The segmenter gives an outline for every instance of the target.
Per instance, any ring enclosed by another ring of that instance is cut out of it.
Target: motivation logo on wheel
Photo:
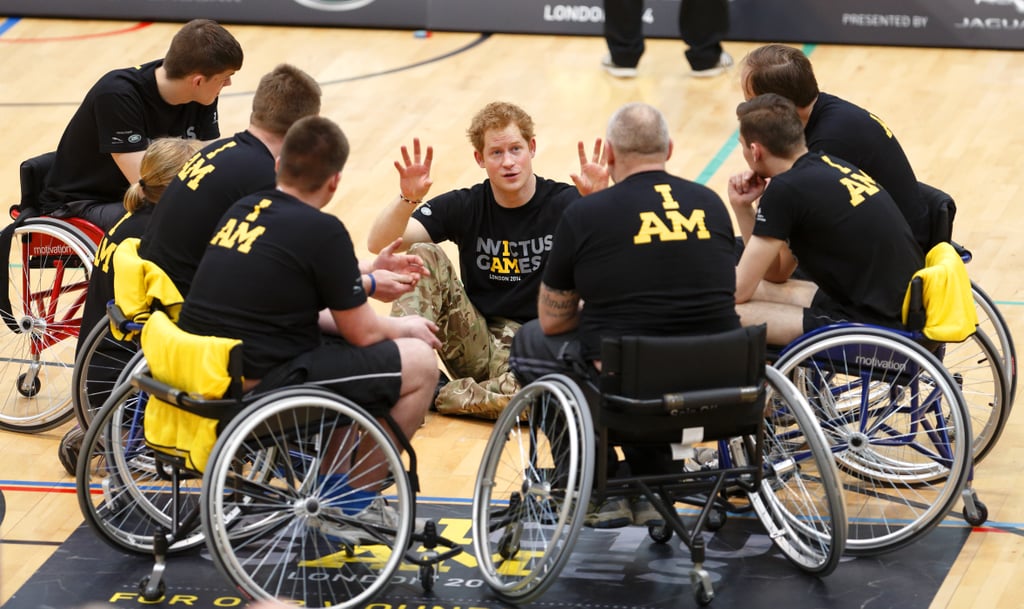
[[[330,11],[336,11],[355,10],[367,6],[376,0],[294,0],[297,4],[317,10]]]

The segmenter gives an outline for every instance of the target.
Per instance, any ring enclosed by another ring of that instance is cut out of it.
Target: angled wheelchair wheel
[[[1014,342],[1007,323],[994,302],[979,286],[972,281],[971,285],[977,313],[979,330],[991,338],[1002,363],[1009,399],[1006,407],[1008,411],[1011,407],[1016,395],[1017,385],[1017,377],[1016,356]]]
[[[156,459],[153,451],[146,446],[143,434],[143,419],[148,396],[128,383],[117,388],[105,405],[96,415],[85,435],[76,470],[77,492],[80,507],[87,523],[106,542],[117,549],[146,554],[153,554],[155,536],[175,535],[168,551],[174,552],[194,547],[203,541],[198,521],[199,477],[181,477],[175,485],[169,473]]]
[[[845,489],[849,523],[847,551],[852,554],[876,554],[904,547],[931,531],[949,512],[965,484],[971,468],[971,430],[965,402],[953,379],[932,354],[910,339],[884,329],[858,326],[835,328],[797,341],[784,352],[775,365],[807,398],[829,442],[839,470],[841,487]]]
[[[790,561],[806,572],[821,576],[829,575],[838,565],[845,547],[847,532],[846,506],[836,467],[826,438],[810,406],[803,395],[775,368],[768,366],[766,372],[768,391],[766,400],[765,433],[762,446],[764,477],[756,492],[749,494],[751,505],[773,541]]]
[[[474,493],[472,519],[474,547],[483,578],[498,595],[509,602],[524,603],[538,598],[558,576],[570,555],[586,514],[593,480],[594,458],[593,425],[587,404],[578,386],[562,375],[549,375],[529,384],[513,397],[496,422],[485,450]]]
[[[91,329],[85,338],[79,340],[71,381],[72,389],[71,398],[74,412],[82,429],[88,429],[92,419],[118,384],[127,381],[126,369],[129,363],[139,352],[137,343],[133,341],[119,341],[113,337],[110,328],[110,322],[105,316]]]
[[[973,458],[975,465],[988,455],[998,440],[1009,418],[1011,397],[1000,357],[993,342],[980,328],[976,333],[961,343],[947,343],[940,346],[936,353],[962,393],[971,422]]]
[[[83,233],[70,224],[52,218],[31,218],[15,228],[9,251],[3,253],[7,258],[7,284],[0,298],[0,314],[5,326],[0,331],[0,429],[24,432],[38,432],[53,428],[68,420],[72,415],[69,391],[82,311],[90,277],[95,246]]]
[[[204,473],[201,507],[203,528],[211,557],[218,569],[248,597],[311,607],[362,607],[390,582],[411,542],[415,508],[413,492],[400,454],[388,432],[362,408],[339,396],[312,387],[296,387],[271,392],[253,403],[229,423],[219,437]],[[323,472],[333,472],[345,478],[325,479]]]

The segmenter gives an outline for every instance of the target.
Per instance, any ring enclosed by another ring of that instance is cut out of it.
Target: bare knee
[[[421,340],[408,338],[400,338],[395,341],[398,347],[401,359],[403,394],[408,392],[415,391],[421,387],[435,387],[438,380],[439,372],[435,352],[431,347]]]

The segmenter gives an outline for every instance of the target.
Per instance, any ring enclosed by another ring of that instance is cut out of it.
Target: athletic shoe
[[[708,78],[721,75],[734,65],[734,61],[730,54],[723,51],[717,64],[709,68],[698,70],[691,70],[690,75],[696,78]]]
[[[602,59],[601,64],[604,70],[609,74],[617,78],[634,78],[637,76],[638,72],[636,67],[629,67],[616,65],[611,58],[610,54],[606,54]]]
[[[631,503],[632,517],[632,524],[640,526],[661,526],[665,524],[664,518],[654,507],[650,500],[644,496],[634,497]]]
[[[694,448],[694,457],[685,459],[684,462],[684,471],[691,472],[718,469],[719,465],[718,453],[717,449],[702,447]]]
[[[381,543],[380,539],[369,531],[380,529],[382,534],[396,529],[400,519],[399,513],[381,496],[376,496],[367,507],[353,517],[349,515],[347,519],[357,521],[368,526],[364,527],[340,523],[341,515],[345,513],[337,508],[323,508],[323,512],[332,520],[321,522],[321,531],[331,540],[353,546],[364,544],[368,545]],[[427,519],[416,518],[413,533],[423,533]]]
[[[625,527],[633,523],[633,513],[628,500],[623,497],[609,497],[598,507],[591,501],[589,512],[584,519],[584,525],[600,529]]]

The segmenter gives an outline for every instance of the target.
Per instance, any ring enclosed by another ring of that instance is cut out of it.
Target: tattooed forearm
[[[560,318],[567,318],[576,316],[578,313],[578,308],[579,298],[578,293],[572,290],[556,290],[544,287],[540,292],[540,305],[550,316]]]

